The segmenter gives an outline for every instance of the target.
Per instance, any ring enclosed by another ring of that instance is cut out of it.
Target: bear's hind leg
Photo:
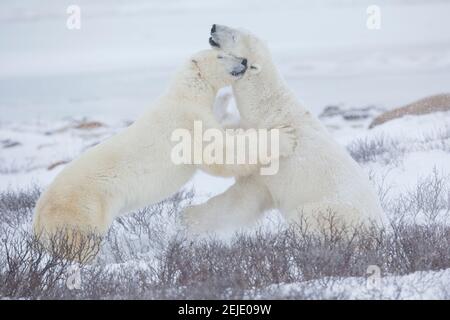
[[[237,230],[241,227],[250,225],[260,218],[263,212],[272,207],[272,198],[267,188],[258,181],[254,176],[237,179],[236,183],[232,186],[224,193],[214,197],[205,203],[197,206],[193,206],[185,210],[183,219],[184,223],[191,232],[196,233],[214,231],[233,230]]]

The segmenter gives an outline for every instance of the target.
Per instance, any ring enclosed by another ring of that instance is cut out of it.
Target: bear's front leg
[[[200,168],[210,174],[217,176],[228,177],[232,176],[237,177],[246,177],[257,173],[261,166],[266,166],[273,162],[279,161],[280,157],[286,157],[291,155],[295,150],[297,143],[297,138],[295,129],[289,126],[273,128],[278,130],[278,135],[274,135],[274,133],[269,131],[266,135],[261,136],[257,135],[256,139],[244,146],[246,148],[239,148],[233,143],[226,143],[231,140],[236,141],[249,141],[250,134],[242,129],[238,130],[234,135],[225,131],[225,138],[222,145],[218,147],[223,148],[222,154],[227,163],[214,163],[213,159],[209,158],[210,154],[203,154],[203,161],[209,164],[203,164]],[[245,163],[239,162],[239,152],[244,153],[244,157]],[[256,160],[251,163],[250,159]]]

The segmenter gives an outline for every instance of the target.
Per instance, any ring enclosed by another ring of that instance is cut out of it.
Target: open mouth
[[[220,48],[220,45],[216,42],[214,41],[212,37],[210,37],[209,40],[209,44],[214,47]]]
[[[247,67],[246,67],[240,71],[232,71],[231,74],[232,76],[237,77],[244,75],[247,69]]]

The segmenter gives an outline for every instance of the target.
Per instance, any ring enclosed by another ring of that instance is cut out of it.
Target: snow
[[[436,169],[450,176],[449,136],[443,140],[436,136],[450,127],[450,112],[418,116],[407,116],[368,130],[369,122],[381,112],[436,93],[448,92],[450,80],[450,3],[446,1],[377,0],[382,15],[381,30],[368,30],[366,26],[366,8],[373,1],[327,0],[319,3],[305,0],[295,1],[242,1],[238,2],[202,0],[186,1],[124,1],[76,0],[82,11],[81,30],[67,30],[66,25],[66,8],[72,1],[45,1],[5,0],[0,5],[0,190],[26,188],[34,184],[46,187],[63,167],[64,163],[50,170],[51,165],[72,160],[84,150],[125,128],[162,92],[174,71],[193,52],[207,47],[209,27],[214,23],[245,27],[266,39],[288,84],[309,109],[318,116],[328,106],[338,106],[340,110],[364,112],[368,117],[355,120],[346,120],[341,115],[320,117],[339,143],[345,146],[358,139],[385,136],[399,142],[399,153],[386,162],[381,158],[363,165],[365,170],[391,187],[390,197],[396,197]],[[402,276],[387,276],[383,278],[383,290],[374,292],[367,289],[365,278],[336,279],[338,284],[328,288],[322,293],[322,298],[331,298],[343,292],[347,298],[367,298],[436,299],[443,296],[446,287],[450,287],[450,269],[437,272],[425,272]],[[184,188],[195,188],[197,203],[224,191],[233,183],[233,179],[218,179],[199,172]],[[319,284],[274,284],[261,296],[288,297],[292,290],[318,290]],[[77,129],[76,125],[83,122],[100,121],[102,126],[92,129]],[[403,290],[399,293],[389,287],[399,282]],[[448,149],[437,146],[440,142],[446,144]],[[419,289],[409,285],[418,281]]]
[[[303,283],[279,284],[268,287],[259,294],[258,298],[265,298],[269,297],[279,299],[295,297],[296,293],[308,293],[317,299],[380,299],[421,300],[444,299],[448,296],[448,292],[450,285],[450,269],[440,271],[418,272],[403,276],[383,276],[374,281],[369,278],[362,277],[340,278],[333,278],[311,281]]]

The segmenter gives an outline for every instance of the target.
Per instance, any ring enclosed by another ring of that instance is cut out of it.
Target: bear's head
[[[247,74],[252,75],[259,74],[262,70],[267,61],[271,61],[270,53],[265,43],[249,32],[242,29],[237,29],[222,25],[214,24],[211,29],[209,42],[212,47],[236,56],[245,56],[248,60],[248,70]]]
[[[202,51],[192,56],[190,61],[192,69],[197,72],[197,76],[214,88],[217,89],[233,84],[233,82],[241,78],[245,73],[247,69],[247,59],[242,57],[238,57],[234,55],[209,49]]]

